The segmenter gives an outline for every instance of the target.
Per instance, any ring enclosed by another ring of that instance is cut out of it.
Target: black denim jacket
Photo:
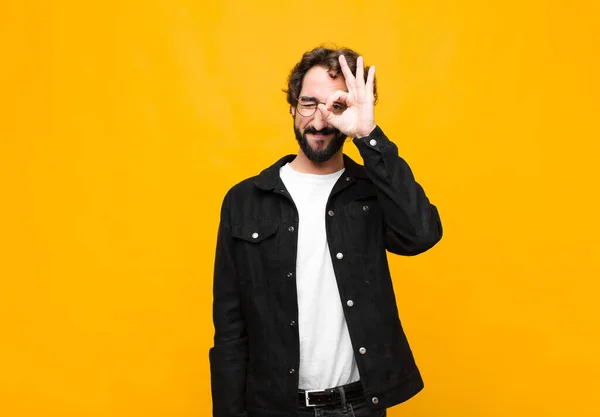
[[[223,203],[216,250],[213,315],[215,328],[214,345],[209,354],[211,370],[213,413],[214,417],[249,416],[293,416],[298,410],[299,335],[297,326],[298,312],[295,272],[297,245],[298,212],[279,175],[280,166],[295,159],[293,154],[283,158],[257,176],[241,182],[228,191]],[[374,411],[392,406],[411,398],[424,387],[400,321],[387,260],[387,252],[403,255],[416,255],[429,249],[441,239],[442,227],[436,207],[430,203],[421,186],[417,184],[407,163],[399,157],[396,145],[377,127],[368,137],[353,139],[364,161],[364,168],[344,155],[345,171],[332,189],[325,214],[327,239],[350,336],[366,398]]]

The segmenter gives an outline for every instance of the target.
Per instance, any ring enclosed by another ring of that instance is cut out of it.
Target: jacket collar
[[[261,172],[261,173],[253,179],[256,186],[264,190],[271,190],[277,187],[280,183],[280,168],[295,159],[296,155],[291,154],[283,157],[275,163]],[[352,160],[351,158],[344,154],[343,157],[345,170],[343,175],[352,179],[355,178],[368,178],[365,168]]]

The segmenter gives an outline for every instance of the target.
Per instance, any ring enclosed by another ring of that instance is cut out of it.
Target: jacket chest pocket
[[[374,249],[379,247],[381,243],[382,223],[382,214],[377,195],[374,193],[357,196],[345,206],[345,210],[347,222],[346,228],[348,235],[346,239],[353,248],[360,253],[368,253]]]
[[[362,221],[368,219],[379,210],[378,196],[375,190],[371,189],[361,189],[353,193],[349,193],[339,199],[338,203],[344,210],[351,221]]]
[[[279,255],[278,232],[279,227],[278,223],[246,223],[232,227],[232,235],[236,242],[236,260],[239,266],[238,273],[242,284],[265,285],[269,278],[277,275],[273,272],[278,268]]]
[[[373,198],[357,200],[352,202],[348,206],[348,212],[352,219],[357,220],[361,220],[366,219],[369,217],[378,209],[376,196]]]

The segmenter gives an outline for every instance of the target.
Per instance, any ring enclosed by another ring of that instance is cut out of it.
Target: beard
[[[347,137],[337,129],[329,127],[318,131],[311,126],[307,127],[302,133],[295,125],[294,127],[295,135],[302,151],[310,161],[317,163],[322,163],[327,161],[337,153],[342,147]],[[306,136],[308,133],[313,134],[324,134],[322,135],[334,134],[334,137],[324,149],[316,150],[311,147]]]

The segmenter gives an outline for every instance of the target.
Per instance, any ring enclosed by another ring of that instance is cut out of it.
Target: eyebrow
[[[318,103],[319,101],[316,97],[306,96],[301,96],[298,98],[302,101],[309,101],[313,102]]]

